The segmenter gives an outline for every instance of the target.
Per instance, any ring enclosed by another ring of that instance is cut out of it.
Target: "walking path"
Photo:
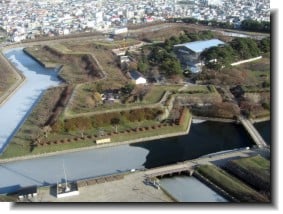
[[[263,138],[261,136],[251,122],[251,121],[240,116],[239,118],[238,118],[241,123],[250,135],[256,144],[260,147],[266,147],[267,145]]]
[[[145,174],[148,177],[153,177],[162,176],[167,174],[180,173],[178,172],[189,171],[191,174],[195,166],[200,165],[212,164],[213,163],[217,165],[221,166],[225,165],[226,162],[232,159],[236,159],[245,157],[249,157],[258,154],[258,150],[251,150],[248,148],[240,148],[242,149],[237,149],[229,151],[226,151],[218,153],[206,155],[195,159],[170,165],[154,168],[147,170]]]

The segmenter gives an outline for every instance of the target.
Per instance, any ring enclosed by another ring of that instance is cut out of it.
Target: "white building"
[[[116,28],[113,30],[113,34],[116,35],[126,33],[128,32],[128,28],[127,27],[123,27],[121,28]]]
[[[130,74],[131,79],[133,80],[136,85],[139,84],[146,84],[147,82],[147,81],[139,72],[135,71],[131,71]]]

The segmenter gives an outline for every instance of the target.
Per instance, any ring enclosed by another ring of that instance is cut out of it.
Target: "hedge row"
[[[53,123],[52,130],[55,132],[65,132],[81,130],[86,130],[94,128],[97,128],[110,125],[112,124],[114,119],[116,119],[120,122],[121,121],[127,121],[132,122],[148,120],[153,120],[159,116],[161,113],[162,115],[162,110],[153,108],[144,108],[142,109],[138,109],[126,111],[118,112],[107,113],[95,115],[88,117],[78,117],[67,119],[63,121],[59,120],[54,124]]]

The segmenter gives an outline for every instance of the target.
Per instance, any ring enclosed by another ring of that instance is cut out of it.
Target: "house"
[[[107,89],[109,90],[105,90],[101,95],[100,93],[101,100],[102,100],[104,104],[111,104],[120,102],[120,97],[121,91],[118,89]]]
[[[124,34],[128,32],[128,28],[126,27],[122,27],[120,28],[114,28],[112,35],[113,33],[113,35]]]
[[[129,56],[122,55],[121,57],[120,55],[120,62],[119,60],[120,66],[122,69],[126,67],[127,67],[128,63],[131,61],[129,57]]]
[[[210,39],[212,40],[207,40],[191,42],[182,44],[174,45],[174,51],[181,62],[185,69],[189,69],[192,73],[197,73],[201,71],[202,63],[200,59],[200,56],[203,51],[209,48],[224,45],[225,43],[217,39]]]
[[[129,74],[131,78],[134,82],[136,84],[146,84],[147,82],[147,81],[139,72],[134,70],[134,71],[129,72]]]

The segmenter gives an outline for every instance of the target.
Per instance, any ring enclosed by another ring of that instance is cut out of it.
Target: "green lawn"
[[[16,84],[18,81],[19,85],[21,83],[21,79],[20,75],[16,73],[15,69],[13,69],[11,65],[7,62],[7,60],[1,52],[0,54],[0,103],[3,101],[1,100],[6,98],[12,91],[12,86]]]
[[[247,173],[251,175],[252,177],[257,178],[257,177],[261,179],[265,182],[270,184],[270,169],[271,171],[270,165],[270,161],[260,156],[255,156],[253,157],[243,158],[231,161],[235,164],[242,169]]]
[[[270,75],[271,71],[270,64],[270,58],[268,57],[263,57],[262,59],[252,62],[243,64],[238,67],[236,67],[240,70],[245,72],[246,74],[247,85],[255,85],[259,84],[264,81],[270,82]]]
[[[213,183],[221,188],[231,195],[233,196],[241,202],[269,202],[267,198],[260,194],[256,191],[248,186],[244,183],[226,172],[223,170],[213,165],[201,165],[196,168],[196,172],[200,173],[202,175]]]

